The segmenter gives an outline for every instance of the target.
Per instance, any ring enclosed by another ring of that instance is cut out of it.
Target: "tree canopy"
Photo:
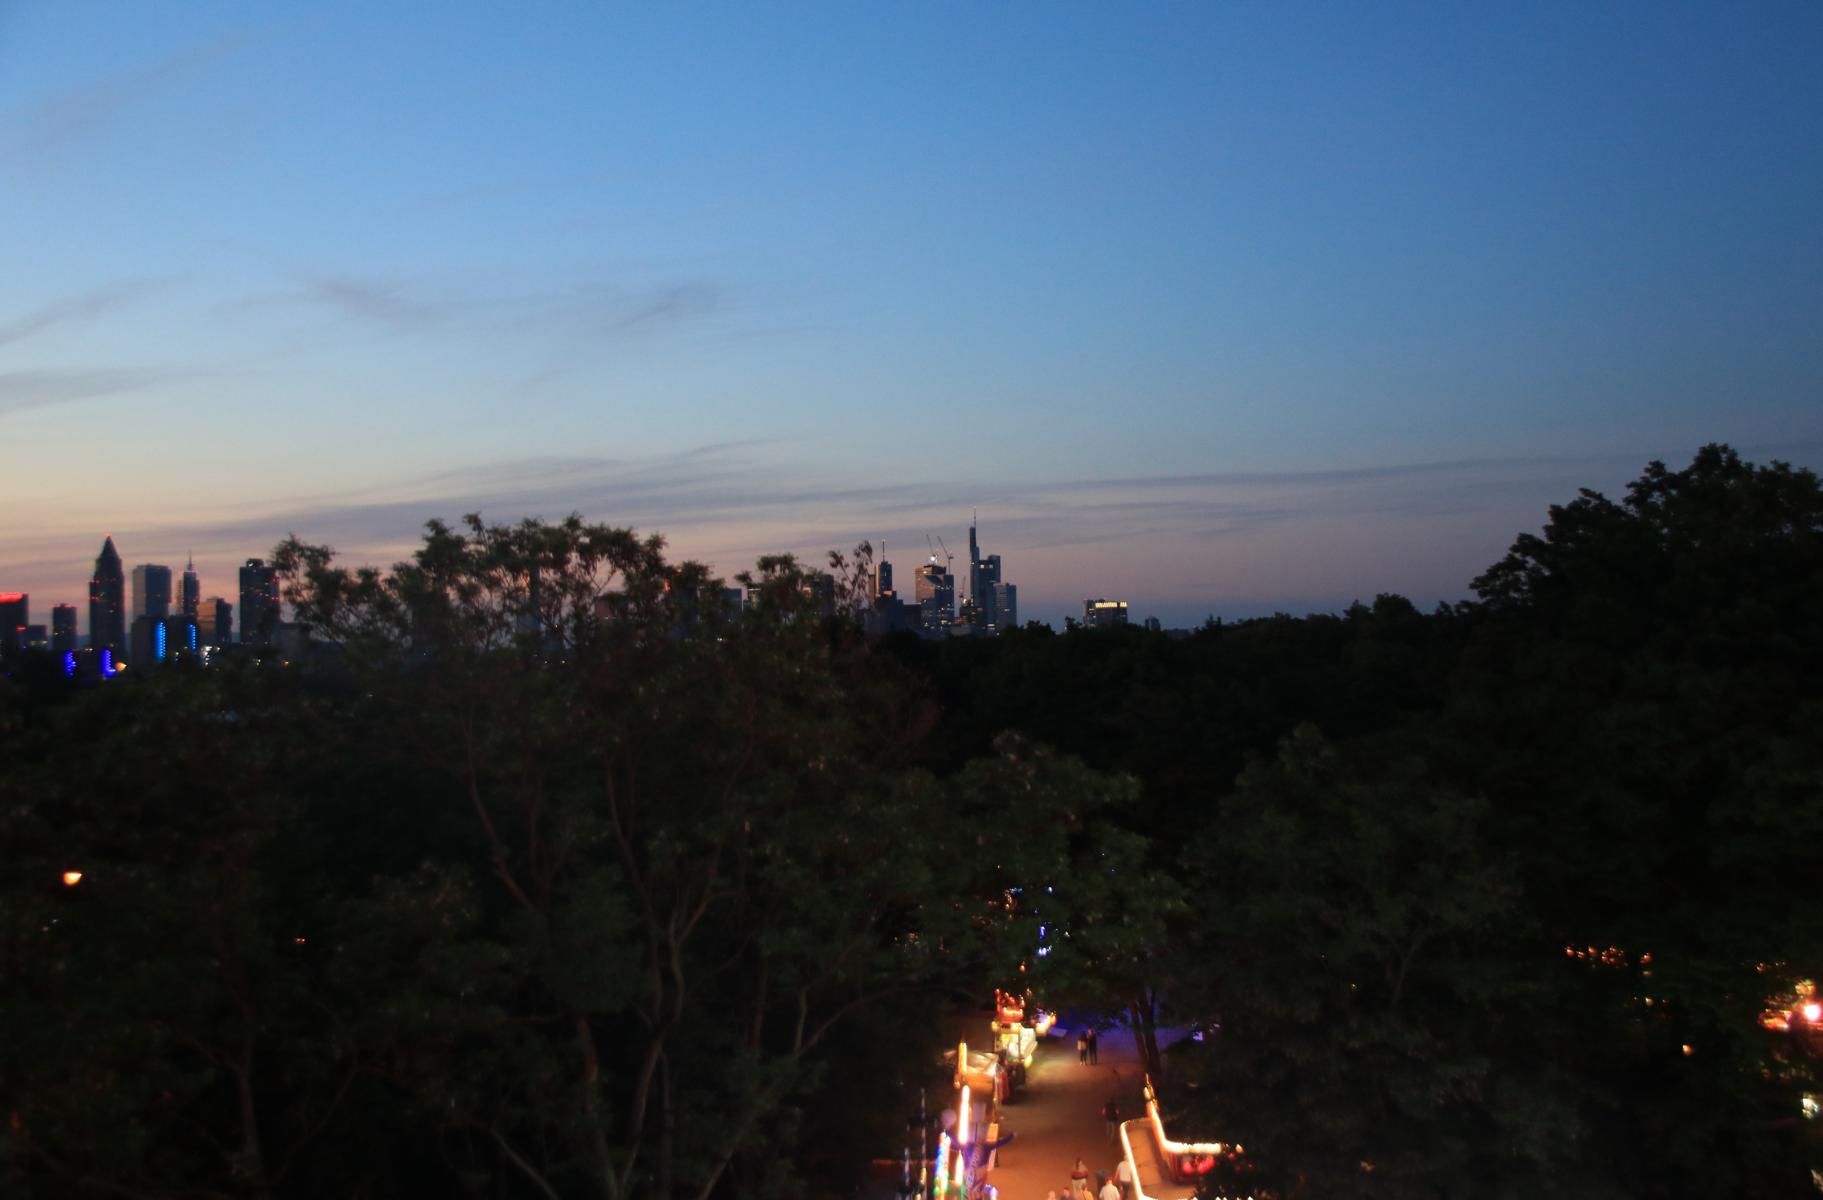
[[[901,1082],[930,1067],[938,1008],[1013,982],[1132,1023],[1178,1126],[1248,1148],[1228,1181],[1264,1197],[1807,1195],[1823,1157],[1798,1099],[1823,1090],[1801,989],[1823,972],[1823,918],[1813,896],[1823,814],[1823,491],[1812,473],[1708,446],[1680,471],[1653,462],[1618,501],[1585,490],[1475,581],[1475,599],[1425,614],[1393,595],[1334,614],[1211,624],[1182,639],[1136,629],[1023,630],[945,643],[861,636],[868,546],[813,573],[786,555],[759,560],[736,607],[706,567],[669,559],[662,539],[585,521],[431,524],[413,558],[386,570],[344,567],[329,548],[287,540],[275,556],[294,615],[337,651],[291,661],[248,652],[96,685],[25,660],[0,685],[0,849],[9,865],[0,911],[0,1181],[21,1196],[256,1197],[430,1193],[498,1197],[839,1195],[907,1115]]]

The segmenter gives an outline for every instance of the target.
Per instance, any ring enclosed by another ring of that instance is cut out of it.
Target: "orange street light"
[[[83,872],[76,870],[69,870],[62,873],[62,882],[67,886],[75,886],[83,879]]]

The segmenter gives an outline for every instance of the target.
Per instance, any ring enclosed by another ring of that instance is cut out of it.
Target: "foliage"
[[[992,639],[862,638],[872,550],[832,555],[827,574],[775,555],[739,577],[749,602],[737,612],[706,568],[667,559],[662,540],[585,522],[431,525],[415,557],[388,570],[342,568],[327,548],[287,541],[275,554],[297,616],[342,649],[289,667],[251,657],[85,686],[28,657],[0,687],[0,850],[11,868],[0,900],[0,1184],[23,1196],[767,1196],[853,1186],[853,1161],[910,1114],[884,1110],[930,1067],[932,1000],[1019,984],[1132,1021],[1177,1126],[1248,1148],[1223,1181],[1265,1196],[1798,1196],[1823,1162],[1796,1098],[1819,1089],[1815,1033],[1767,1029],[1762,1011],[1823,968],[1814,868],[1823,811],[1823,491],[1814,475],[1710,446],[1682,471],[1653,463],[1618,502],[1585,491],[1476,581],[1478,600],[1424,615],[1395,595],[1328,615],[1208,625],[1190,634],[1027,628]],[[1203,1036],[1159,1046],[1173,1024]]]

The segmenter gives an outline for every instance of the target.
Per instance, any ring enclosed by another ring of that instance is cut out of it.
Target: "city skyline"
[[[1581,458],[1400,464],[1380,469],[1215,475],[1174,479],[1068,482],[1057,490],[1032,489],[1012,498],[1006,517],[982,522],[1020,589],[1019,617],[1062,628],[1065,618],[1081,619],[1084,600],[1105,596],[1127,599],[1135,622],[1157,616],[1166,627],[1191,628],[1210,616],[1231,620],[1286,613],[1335,612],[1386,591],[1406,596],[1424,609],[1472,597],[1471,580],[1505,554],[1515,535],[1537,531],[1552,505],[1566,502],[1585,486],[1617,498],[1647,460],[1657,457],[1675,469],[1689,460],[1691,450]],[[963,537],[967,514],[939,523],[953,505],[922,507],[906,501],[922,487],[784,489],[776,499],[764,492],[766,482],[731,458],[739,447],[712,447],[643,464],[571,462],[524,463],[522,475],[501,474],[502,489],[474,507],[490,520],[516,520],[521,514],[556,519],[572,510],[546,498],[570,485],[583,501],[654,516],[667,505],[684,514],[668,538],[673,558],[700,558],[728,580],[763,554],[787,550],[818,570],[828,549],[848,549],[861,540],[891,547],[900,586],[908,595],[928,537]],[[1277,579],[1297,579],[1302,587],[1261,592],[1246,573],[1220,576],[1235,560],[1212,561],[1206,600],[1175,598],[1143,572],[1144,558],[1116,549],[1135,492],[1156,498],[1154,526],[1217,518],[1231,523],[1230,537]],[[350,563],[388,567],[417,548],[422,523],[412,523],[410,502],[390,501],[281,514],[266,523],[273,529],[312,529]],[[0,538],[0,545],[30,541],[37,554],[23,564],[0,561],[0,589],[31,595],[33,623],[49,624],[52,604],[75,603],[82,609],[83,638],[89,634],[85,596],[94,550],[74,549],[89,533]],[[267,557],[284,532],[261,539],[251,531],[261,518],[248,518],[213,529],[198,523],[178,528],[185,552],[122,550],[123,562],[137,564],[182,558],[200,574],[203,595],[233,595],[235,576],[249,557]],[[783,547],[717,548],[711,538],[729,539],[725,515],[743,506],[759,510],[840,508],[821,539],[810,533]],[[1454,554],[1428,569],[1414,569],[1407,540],[1360,524],[1383,513],[1402,513],[1408,523],[1458,538]],[[1814,469],[1823,464],[1823,442],[1737,448],[1752,461],[1785,460]],[[1285,537],[1356,513],[1358,539]],[[1360,586],[1323,589],[1320,575],[1340,560],[1355,563]],[[882,533],[860,527],[854,513],[872,507],[902,522]],[[426,498],[426,509],[449,523],[468,510],[459,502]],[[131,529],[102,535],[136,547],[160,532]],[[629,521],[639,533],[666,532],[664,525]],[[930,515],[929,524],[904,523],[907,509]],[[515,497],[513,485],[537,477],[541,485]],[[958,573],[957,601],[966,594],[964,569]],[[629,479],[608,477],[627,464]]]
[[[112,529],[130,563],[183,563],[218,581],[289,533],[382,566],[410,550],[425,519],[584,516],[655,533],[729,577],[766,552],[822,553],[960,528],[975,505],[1021,584],[1021,615],[1058,624],[1091,595],[1119,595],[1166,622],[1334,609],[1388,590],[1426,605],[1467,595],[1470,580],[1582,485],[1615,491],[1653,457],[1676,466],[1713,440],[1756,459],[1823,465],[1823,80],[1823,11],[1813,4],[1699,5],[1644,15],[1552,3],[1511,10],[1065,7],[987,12],[958,6],[638,14],[585,8],[503,16],[408,4],[273,14],[202,2],[162,12],[22,4],[0,11],[0,235],[10,273],[0,317],[0,434],[9,448],[0,586],[75,604],[95,536]]]

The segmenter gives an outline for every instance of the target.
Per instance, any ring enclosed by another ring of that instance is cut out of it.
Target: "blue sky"
[[[1090,596],[1120,596],[1166,620],[1333,607],[1382,591],[1448,599],[1580,484],[1615,490],[1653,456],[1678,464],[1709,439],[1816,467],[1823,458],[1823,5],[1778,5],[522,5],[0,5],[0,589],[30,590],[36,619],[81,596],[101,533],[113,532],[128,565],[196,556],[207,590],[230,589],[232,564],[294,531],[366,562],[398,558],[428,517],[583,514],[667,533],[676,549],[732,573],[761,553],[886,541],[904,571],[935,533],[957,548],[973,505],[1029,616],[1057,620]]]

